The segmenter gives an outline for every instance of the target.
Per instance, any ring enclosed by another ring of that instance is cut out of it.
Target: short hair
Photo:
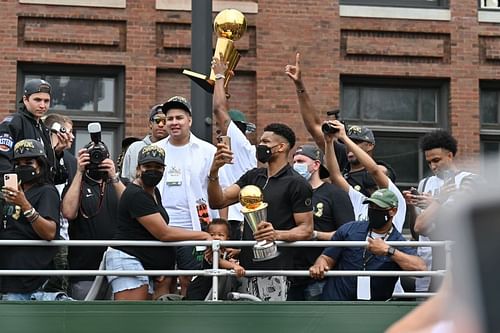
[[[209,224],[207,228],[207,231],[209,231],[211,226],[214,225],[222,225],[226,227],[227,231],[228,237],[230,237],[231,228],[227,220],[223,218],[214,218]]]
[[[44,121],[43,121],[46,127],[50,129],[55,122],[59,123],[63,126],[66,121],[65,116],[62,115],[57,113],[50,113],[45,117]]]
[[[440,148],[445,149],[449,151],[455,156],[457,151],[457,141],[449,132],[442,130],[438,130],[427,134],[422,137],[420,142],[420,146],[423,152],[428,151],[433,149]]]
[[[295,133],[293,131],[290,127],[284,124],[280,123],[271,123],[264,128],[264,131],[268,131],[280,136],[287,140],[291,149],[295,145],[296,139]]]

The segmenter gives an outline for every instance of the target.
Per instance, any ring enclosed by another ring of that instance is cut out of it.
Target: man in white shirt
[[[227,66],[217,58],[213,57],[212,68],[216,76],[213,100],[213,108],[215,120],[221,136],[227,136],[230,138],[231,148],[234,157],[232,163],[224,165],[229,184],[233,184],[245,173],[249,170],[257,167],[256,148],[249,140],[245,134],[254,130],[254,125],[246,122],[245,116],[242,112],[233,109],[229,110],[229,107],[224,86],[224,74],[227,70]],[[242,225],[244,219],[241,211],[242,205],[239,202],[228,207],[228,221],[231,227],[231,239],[237,240],[241,239]]]
[[[158,185],[162,198],[162,203],[169,215],[170,221],[168,225],[198,231],[207,226],[211,218],[218,217],[218,212],[208,208],[208,197],[207,192],[208,176],[214,155],[216,151],[216,147],[209,143],[198,138],[191,132],[192,118],[191,104],[183,97],[175,96],[162,105],[162,109],[166,116],[166,129],[169,136],[155,143],[166,151],[164,176]],[[192,270],[201,269],[203,253],[201,248],[197,249],[191,246],[177,247],[177,269]],[[181,294],[185,295],[190,280],[189,276],[180,277]],[[221,182],[227,184],[225,172],[221,172]]]

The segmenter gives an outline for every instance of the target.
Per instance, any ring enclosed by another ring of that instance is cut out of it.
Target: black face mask
[[[30,165],[19,165],[15,167],[15,171],[17,174],[21,182],[21,184],[29,183],[37,179],[40,175],[36,173],[36,171],[34,167]]]
[[[368,210],[369,228],[374,229],[379,229],[383,227],[389,220],[390,218],[388,214],[388,211],[371,208],[368,208]]]
[[[262,163],[266,163],[270,161],[272,154],[273,156],[272,149],[275,147],[279,145],[272,146],[274,147],[270,147],[260,144],[262,145],[258,145],[256,149],[256,156],[258,161]]]
[[[153,187],[157,185],[161,180],[163,176],[163,172],[156,170],[147,170],[141,173],[141,179],[144,185],[149,187]]]

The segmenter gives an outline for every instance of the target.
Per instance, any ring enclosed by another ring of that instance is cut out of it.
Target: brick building
[[[435,128],[449,129],[459,140],[459,160],[468,167],[477,168],[481,151],[498,151],[500,140],[500,16],[497,0],[302,0],[213,1],[214,14],[224,8],[238,8],[246,15],[249,25],[246,35],[236,43],[242,55],[236,78],[231,84],[231,106],[243,110],[259,128],[272,121],[284,121],[295,129],[302,143],[310,139],[300,120],[294,86],[284,73],[284,66],[294,60],[296,51],[301,51],[304,82],[317,107],[323,111],[339,107],[349,124],[366,124],[375,130],[378,142],[377,155],[390,162],[396,169],[400,186],[412,184],[427,171],[417,145],[419,136]],[[173,95],[190,96],[190,80],[180,74],[182,68],[191,68],[190,45],[191,0],[10,0],[2,2],[0,77],[1,117],[15,111],[23,82],[31,77],[43,77],[54,83],[53,111],[70,115],[75,121],[78,136],[77,147],[86,142],[85,129],[88,121],[100,121],[103,126],[103,137],[116,151],[123,136],[143,136],[147,127],[147,109]]]

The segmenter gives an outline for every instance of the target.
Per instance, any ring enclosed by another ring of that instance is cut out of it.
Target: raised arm
[[[319,115],[319,111],[315,108],[308,94],[301,77],[300,57],[300,53],[296,53],[295,65],[286,65],[285,72],[293,82],[295,86],[299,103],[299,110],[304,123],[307,130],[313,138],[318,147],[324,152],[324,141],[321,129],[322,122]]]
[[[238,201],[238,198],[240,189],[238,185],[232,184],[223,190],[219,182],[219,169],[225,164],[233,159],[233,154],[229,149],[225,143],[218,143],[217,148],[208,177],[208,184],[207,188],[209,204],[212,209],[218,209],[226,207]]]
[[[213,98],[213,110],[216,123],[221,132],[221,135],[227,135],[227,130],[230,123],[231,119],[228,113],[228,102],[226,96],[226,92],[224,86],[224,76],[226,72],[227,68],[227,64],[219,59],[223,59],[222,53],[219,58],[214,57],[212,61],[212,68],[216,76]]]
[[[325,157],[326,166],[328,170],[330,175],[329,177],[332,182],[341,188],[344,192],[349,192],[350,185],[343,176],[340,169],[338,161],[336,156],[333,142],[336,134],[329,133],[325,133],[324,136]]]

